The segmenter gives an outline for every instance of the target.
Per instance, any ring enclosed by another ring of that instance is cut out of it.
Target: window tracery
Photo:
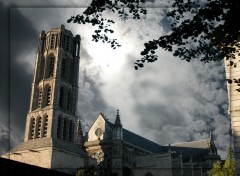
[[[44,119],[44,123],[43,128],[44,126],[43,131],[43,137],[46,137],[47,136],[48,122],[48,115],[46,115]]]
[[[42,120],[41,116],[40,118],[39,116],[37,119],[37,134],[36,138],[40,138],[41,136]]]
[[[30,121],[30,139],[34,139],[35,127],[35,119],[33,116]]]

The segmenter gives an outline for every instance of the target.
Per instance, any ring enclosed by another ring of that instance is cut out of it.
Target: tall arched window
[[[59,106],[62,107],[63,107],[64,103],[64,89],[62,86],[60,89],[59,102]]]
[[[69,82],[72,84],[74,84],[74,80],[75,76],[74,71],[75,73],[75,66],[74,62],[71,62],[70,66],[69,75],[70,73],[69,78]]]
[[[49,72],[49,77],[53,77],[54,72],[55,58],[53,57],[50,58]]]
[[[51,87],[48,83],[47,85],[45,85],[44,89],[44,93],[43,96],[44,94],[43,99],[43,107],[50,105],[51,101]]]
[[[64,79],[66,75],[66,59],[63,59],[62,61],[61,74],[61,78]]]
[[[69,133],[68,140],[71,142],[73,142],[74,132],[74,125],[73,120],[70,120],[69,125]]]
[[[55,43],[55,48],[58,47],[58,34],[56,34]]]
[[[40,87],[39,90],[38,103],[38,108],[42,107],[41,106],[42,98],[42,87]]]
[[[68,97],[67,108],[70,112],[71,111],[72,101],[72,94],[70,89],[68,92]]]
[[[51,36],[51,42],[50,49],[53,49],[54,47],[54,40],[55,42],[54,38],[55,40],[55,35],[53,33]]]
[[[41,117],[37,117],[37,123],[36,121],[37,125],[36,123],[37,127],[36,129],[38,130],[36,130],[37,132],[36,138],[41,138],[41,134],[42,124],[42,118]]]
[[[35,119],[33,116],[30,120],[30,129],[29,127],[30,136],[29,134],[30,139],[34,139],[35,127],[35,122],[36,124]]]
[[[66,117],[63,121],[63,139],[66,140],[67,140],[68,135],[67,134],[68,131],[67,126],[67,121]]]
[[[48,116],[47,114],[44,118],[43,132],[43,137],[46,137],[47,136],[48,122]]]
[[[66,36],[66,51],[69,51],[70,45],[70,36]]]
[[[47,100],[46,104],[47,106],[50,105],[51,97],[51,89],[50,85],[47,89]]]
[[[62,124],[62,117],[59,116],[58,118],[57,129],[57,138],[61,138],[61,134]]]

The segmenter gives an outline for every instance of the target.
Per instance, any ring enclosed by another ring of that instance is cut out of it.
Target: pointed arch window
[[[63,140],[66,140],[68,136],[67,135],[67,130],[68,132],[67,127],[67,121],[66,117],[63,121]]]
[[[58,34],[56,34],[55,41],[55,48],[58,47]]]
[[[70,36],[66,36],[66,51],[69,51],[70,45]]]
[[[48,116],[47,114],[44,118],[43,132],[43,137],[46,137],[47,136],[48,124]]]
[[[61,78],[64,79],[66,74],[66,59],[63,59],[62,61],[61,74]]]
[[[64,101],[64,89],[62,86],[60,89],[59,102],[59,106],[62,107],[63,107]]]
[[[71,111],[72,101],[72,94],[70,89],[68,92],[68,99],[67,108],[70,112]]]
[[[36,138],[41,138],[41,134],[42,124],[42,119],[43,118],[39,117],[37,119],[37,134]]]
[[[51,87],[48,83],[46,86],[45,84],[44,91],[44,100],[43,107],[50,105],[51,101]]]
[[[50,49],[53,49],[54,47],[54,43],[55,35],[53,33],[51,36],[51,42]]]
[[[55,58],[53,57],[50,58],[49,72],[49,77],[53,77],[54,72]]]
[[[50,85],[47,89],[47,105],[46,103],[47,106],[50,105],[51,99],[51,89]]]
[[[75,73],[75,64],[72,62],[71,61],[70,68],[71,69],[69,75],[70,73],[69,80],[71,84],[74,84],[74,80],[75,76],[74,71]]]
[[[41,106],[42,98],[42,87],[40,87],[39,90],[38,103],[38,108],[42,107]]]
[[[33,116],[30,121],[30,127],[29,132],[30,130],[30,134],[29,137],[30,135],[30,139],[34,139],[35,127],[35,119]]]
[[[71,142],[73,142],[74,130],[74,125],[73,120],[70,120],[69,125],[69,133],[68,140]]]
[[[62,124],[62,117],[59,116],[58,118],[57,129],[57,138],[61,138],[61,134]]]

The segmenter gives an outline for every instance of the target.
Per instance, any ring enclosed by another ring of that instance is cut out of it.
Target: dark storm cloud
[[[2,124],[6,125],[8,124],[9,106],[9,58],[9,54],[8,50],[9,42],[9,24],[8,11],[9,13],[8,7],[4,5],[4,3],[0,1],[0,20],[2,25],[0,33],[1,43],[0,51],[1,55],[0,74],[1,81],[0,102],[0,112],[1,114],[0,119]]]
[[[1,46],[2,59],[1,70],[0,68],[1,74],[2,85],[1,89],[0,110],[1,116],[0,120],[3,125],[8,129],[10,124],[10,135],[16,137],[11,137],[11,147],[17,143],[22,140],[22,136],[25,126],[24,127],[27,112],[28,110],[30,97],[31,87],[32,75],[26,71],[26,66],[20,64],[21,58],[29,51],[31,51],[33,46],[36,46],[38,33],[32,26],[25,16],[22,15],[18,10],[14,8],[10,9],[1,2],[2,5],[0,7],[0,15],[3,19],[0,20],[5,23],[5,27],[1,29],[1,40],[5,44]],[[6,144],[6,137],[1,137],[0,142]],[[3,135],[1,132],[1,136]],[[34,60],[36,59],[32,58]]]

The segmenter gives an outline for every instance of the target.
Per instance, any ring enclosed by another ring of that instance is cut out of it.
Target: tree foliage
[[[234,157],[232,149],[230,148],[228,152],[228,155],[223,165],[222,165],[221,161],[218,161],[213,164],[213,168],[210,170],[209,174],[212,176],[236,176],[237,174],[236,170],[235,165]]]
[[[133,19],[140,19],[140,15],[142,14],[146,14],[146,10],[142,7],[140,7],[140,4],[145,1],[143,0],[114,0],[116,1],[108,0],[92,0],[92,1],[89,7],[80,15],[73,16],[66,22],[70,23],[71,22],[80,24],[84,24],[88,23],[92,25],[92,26],[96,26],[99,27],[95,30],[93,36],[92,34],[93,41],[98,42],[98,41],[102,41],[104,43],[109,43],[113,49],[117,49],[115,48],[121,46],[117,41],[117,39],[113,39],[109,38],[108,34],[110,33],[114,33],[114,30],[111,29],[111,25],[115,23],[114,21],[109,19],[103,18],[102,12],[106,10],[110,10],[113,13],[117,13],[121,21],[122,20],[127,20],[129,15],[131,15]]]
[[[168,10],[166,15],[169,19],[171,28],[171,33],[144,43],[144,50],[140,52],[141,58],[136,60],[134,68],[137,69],[144,67],[145,63],[155,62],[158,58],[156,51],[159,47],[173,53],[173,55],[187,61],[197,58],[204,62],[223,60],[223,58],[230,59],[230,66],[236,66],[235,56],[240,55],[240,25],[238,17],[240,16],[240,0],[173,0],[172,6]],[[130,18],[137,20],[141,18],[147,14],[147,10],[144,6],[145,0],[92,0],[91,3],[83,13],[69,18],[67,22],[71,22],[81,24],[89,23],[97,27],[92,36],[92,40],[96,42],[102,41],[104,43],[109,43],[113,49],[121,46],[117,40],[109,38],[109,34],[114,33],[114,29],[113,31],[110,26],[116,22],[110,19],[103,18],[103,12],[108,11],[117,14],[120,20],[126,21]],[[235,79],[233,80],[228,80],[228,84],[233,82],[240,86],[240,79]],[[236,90],[240,92],[240,88]]]
[[[240,24],[238,18],[240,11],[240,0],[207,0],[203,1],[189,0],[174,0],[172,6],[166,15],[170,18],[172,32],[169,35],[161,36],[157,39],[154,39],[144,44],[145,48],[141,53],[143,57],[135,63],[136,67],[143,67],[143,63],[156,61],[158,57],[154,51],[160,47],[168,51],[173,52],[173,55],[179,57],[184,60],[189,61],[194,58],[199,58],[205,62],[220,60],[224,58],[235,58],[235,54],[239,54]],[[148,12],[144,5],[145,0],[93,0],[89,7],[80,15],[73,16],[67,21],[70,22],[82,24],[89,23],[98,26],[98,29],[94,31],[93,40],[97,42],[100,41],[110,43],[112,48],[115,48],[121,46],[117,41],[117,39],[110,39],[106,34],[115,32],[109,27],[116,22],[102,17],[103,11],[108,10],[113,13],[117,13],[121,20],[127,20],[130,16],[134,19],[139,19]]]
[[[83,167],[78,169],[76,173],[76,176],[97,176],[97,171],[96,167],[92,166],[88,166],[90,167]]]

